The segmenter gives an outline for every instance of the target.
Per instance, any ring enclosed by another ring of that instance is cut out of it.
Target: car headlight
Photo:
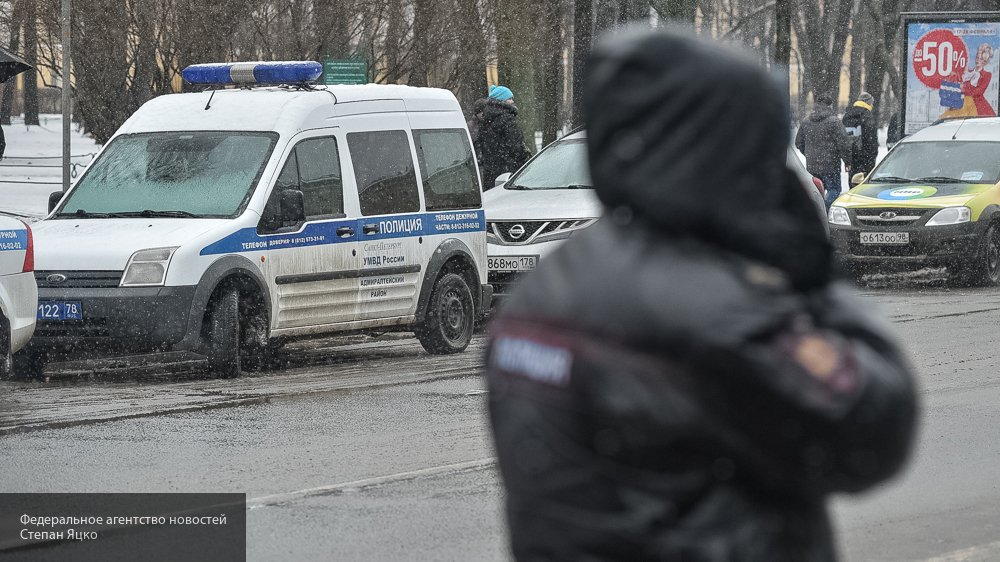
[[[136,251],[130,258],[120,285],[124,287],[149,286],[160,286],[164,284],[167,268],[170,260],[177,247],[159,248]]]
[[[830,224],[846,226],[852,225],[851,224],[850,218],[846,208],[834,205],[830,207],[828,214],[828,220]]]
[[[963,206],[951,207],[944,208],[937,212],[926,224],[926,226],[935,226],[959,224],[971,221],[971,213],[970,208]]]

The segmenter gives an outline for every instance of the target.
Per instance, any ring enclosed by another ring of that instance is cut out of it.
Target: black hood
[[[508,103],[496,100],[490,98],[486,98],[482,110],[485,120],[489,121],[504,116],[517,116],[518,110],[513,103]]]
[[[822,121],[834,115],[832,107],[822,106],[817,106],[810,115],[809,119],[815,122]]]
[[[729,47],[698,38],[681,31],[632,31],[608,37],[594,49],[588,68],[584,99],[591,172],[598,197],[610,208],[627,207],[645,223],[668,236],[695,238],[779,268],[801,289],[822,285],[829,279],[832,252],[822,224],[800,181],[785,165],[791,135],[786,92],[748,56]]]

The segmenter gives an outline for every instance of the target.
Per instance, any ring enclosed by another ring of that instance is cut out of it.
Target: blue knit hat
[[[512,91],[508,88],[504,86],[500,85],[491,85],[489,91],[489,97],[496,100],[501,101],[505,101],[511,99],[513,95]]]

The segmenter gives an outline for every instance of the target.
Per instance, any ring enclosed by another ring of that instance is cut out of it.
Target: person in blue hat
[[[484,189],[493,188],[496,177],[504,173],[516,171],[531,155],[525,146],[523,134],[517,122],[517,108],[514,104],[513,93],[509,88],[501,85],[491,85],[487,98],[476,103],[473,121],[470,125],[481,170]]]

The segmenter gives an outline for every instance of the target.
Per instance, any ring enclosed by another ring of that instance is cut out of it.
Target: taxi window
[[[893,181],[921,181],[929,183],[996,183],[1000,178],[1000,142],[966,141],[926,141],[902,143],[891,152],[875,170],[872,181],[876,183],[887,178]]]

